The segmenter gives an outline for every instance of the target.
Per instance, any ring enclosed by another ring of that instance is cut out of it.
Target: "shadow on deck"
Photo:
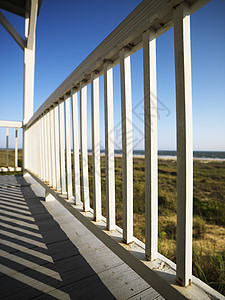
[[[162,297],[145,282],[121,260],[103,244],[66,210],[57,201],[45,202],[43,196],[43,192],[38,185],[31,181],[27,182],[22,176],[0,176],[0,278],[1,299],[48,299],[52,298],[61,299],[146,299],[162,299]]]

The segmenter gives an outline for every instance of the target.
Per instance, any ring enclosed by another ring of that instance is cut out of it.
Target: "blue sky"
[[[43,0],[37,27],[34,111],[38,108],[58,86],[87,56],[141,1],[136,0],[112,1],[63,1]],[[193,126],[194,150],[214,150],[225,151],[225,54],[225,0],[213,0],[191,16],[192,77],[193,85]],[[158,146],[160,150],[176,149],[175,81],[174,62],[174,51],[173,28],[157,39],[157,91],[159,112],[158,125]],[[0,120],[22,120],[23,106],[23,52],[0,24]],[[143,149],[143,82],[142,49],[131,56],[132,80],[132,94],[134,133],[134,149]],[[121,143],[120,124],[121,118],[119,66],[115,66],[114,71],[114,103],[115,147],[120,149]],[[101,75],[100,82],[100,131],[102,148],[104,146],[104,118],[103,79]],[[24,37],[24,19],[6,12],[2,11],[19,33]],[[88,147],[91,148],[91,118],[90,105],[88,107]],[[0,147],[5,147],[5,129],[0,129]],[[10,146],[13,147],[13,130],[10,130]],[[90,104],[90,85],[88,91],[88,103]],[[22,134],[20,132],[20,147]]]

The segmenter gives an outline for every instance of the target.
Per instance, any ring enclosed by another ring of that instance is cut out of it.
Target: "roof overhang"
[[[0,8],[2,9],[10,12],[20,16],[25,17],[26,9],[26,0],[0,0]],[[38,15],[40,10],[42,0],[38,0]]]

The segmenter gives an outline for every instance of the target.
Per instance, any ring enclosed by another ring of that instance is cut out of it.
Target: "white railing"
[[[20,167],[18,167],[18,128],[21,128],[22,126],[22,122],[12,121],[6,121],[0,120],[0,127],[2,127],[6,129],[6,151],[6,162],[4,167],[2,166],[0,166],[0,172],[15,171],[20,171],[23,169]],[[9,166],[9,128],[15,128],[15,151],[14,162],[14,166]]]
[[[190,31],[190,14],[209,1],[162,1],[143,1],[63,82],[41,106],[27,124],[25,128],[28,138],[29,153],[25,159],[25,171],[31,174],[46,190],[46,200],[53,198],[58,200],[110,248],[161,294],[168,299],[204,299],[209,296],[220,299],[221,295],[196,278],[192,274],[192,228],[193,184],[192,109]],[[174,26],[176,83],[177,145],[177,248],[176,265],[158,253],[158,179],[157,160],[156,71],[156,38],[172,27]],[[145,245],[133,237],[133,149],[131,140],[132,124],[132,111],[130,58],[132,54],[143,47],[144,78],[145,153]],[[123,230],[115,225],[115,196],[113,106],[113,67],[120,63],[121,97],[122,126],[123,208]],[[104,75],[105,139],[106,182],[106,218],[102,217],[101,206],[100,144],[99,127],[99,78]],[[90,207],[88,172],[87,126],[87,87],[91,83],[93,194],[93,211]],[[80,101],[80,129],[81,167],[79,163],[78,101]],[[71,167],[71,134],[73,138],[73,154],[74,168]],[[72,133],[70,127],[71,104],[72,106]],[[80,188],[80,178],[83,184]]]

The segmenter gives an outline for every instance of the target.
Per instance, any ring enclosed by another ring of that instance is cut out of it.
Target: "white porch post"
[[[26,125],[29,120],[33,114],[34,92],[34,77],[35,55],[35,38],[36,22],[38,6],[38,0],[31,0],[31,7],[29,12],[29,10],[26,11],[25,20],[25,37],[27,41],[29,41],[24,49],[24,91],[23,112],[23,125]],[[24,128],[23,135],[23,167],[25,170],[28,166],[28,161],[29,143],[27,131]],[[30,15],[29,14],[30,11]]]
[[[193,149],[192,126],[192,95],[191,72],[191,56],[190,33],[190,15],[185,14],[185,6],[181,4],[174,9],[174,31],[175,53],[176,94],[177,137],[177,249],[176,253],[177,273],[177,281],[184,286],[191,284],[192,274],[192,227],[193,205]]]

